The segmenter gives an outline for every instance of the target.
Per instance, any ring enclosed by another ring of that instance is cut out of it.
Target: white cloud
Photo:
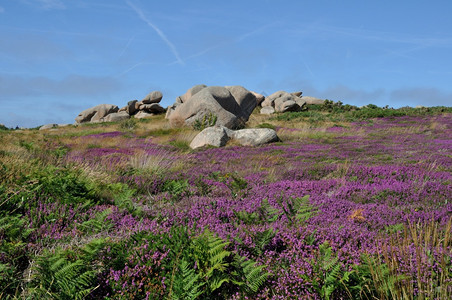
[[[5,9],[4,8],[0,6],[0,13],[4,13],[5,11]]]

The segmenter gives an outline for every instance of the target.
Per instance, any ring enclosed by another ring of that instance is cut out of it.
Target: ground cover
[[[91,125],[46,132],[32,131],[0,131],[0,298],[101,299],[444,299],[452,293],[452,243],[451,238],[452,194],[452,115],[446,110],[408,110],[388,113],[381,110],[353,115],[349,108],[326,107],[306,113],[289,113],[274,117],[252,116],[250,124],[277,129],[283,142],[255,148],[233,146],[190,151],[186,146],[195,130],[167,128],[163,120]]]

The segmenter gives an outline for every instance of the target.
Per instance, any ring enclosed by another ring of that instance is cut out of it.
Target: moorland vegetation
[[[0,129],[0,299],[371,299],[445,299],[452,294],[452,107],[390,109],[369,105],[363,108],[327,101],[322,105],[311,105],[307,111],[289,112],[267,116],[253,112],[247,126],[276,129],[282,142],[256,147],[243,147],[231,144],[223,148],[190,149],[188,145],[201,128],[171,128],[162,115],[140,120],[130,119],[115,123],[93,123],[44,131]]]

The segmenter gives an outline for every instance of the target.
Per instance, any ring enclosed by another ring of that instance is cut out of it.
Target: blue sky
[[[17,126],[32,127],[49,123],[72,123],[80,111],[101,103],[115,104],[121,107],[133,99],[142,99],[149,91],[160,90],[163,94],[162,106],[173,104],[176,97],[195,84],[218,85],[241,85],[248,89],[268,95],[278,90],[301,91],[306,95],[357,105],[376,104],[381,106],[452,105],[452,1],[393,1],[272,1],[268,0],[252,1],[240,0],[217,1],[73,0],[0,0],[0,122],[10,127]]]

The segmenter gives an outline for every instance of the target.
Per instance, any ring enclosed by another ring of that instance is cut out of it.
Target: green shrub
[[[87,208],[97,203],[100,204],[110,200],[101,197],[102,187],[86,177],[80,171],[66,167],[47,166],[40,169],[31,169],[29,174],[16,174],[16,176],[11,178],[15,182],[5,182],[4,185],[0,185],[0,196],[6,200],[1,203],[1,210],[13,213],[25,214],[25,212],[35,209],[39,202],[43,203],[52,203],[56,202],[63,205],[83,206]],[[6,179],[10,170],[7,169],[3,171]],[[11,171],[16,171],[12,168]]]
[[[134,118],[130,118],[128,119],[122,120],[119,125],[120,128],[124,130],[131,131],[137,128],[138,127],[137,120]]]
[[[217,117],[216,115],[212,113],[208,113],[201,118],[200,119],[196,119],[193,124],[193,128],[198,131],[202,131],[204,129],[215,125],[217,121]]]
[[[178,140],[173,140],[172,142],[171,140],[169,144],[177,148],[182,151],[187,151],[191,149],[189,145],[190,145],[190,142],[186,141]]]

